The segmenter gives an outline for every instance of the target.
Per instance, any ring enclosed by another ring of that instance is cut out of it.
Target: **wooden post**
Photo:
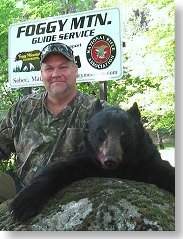
[[[100,99],[103,100],[107,101],[107,81],[101,81],[100,84]]]

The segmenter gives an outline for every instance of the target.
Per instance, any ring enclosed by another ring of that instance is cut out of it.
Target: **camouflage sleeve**
[[[14,120],[12,116],[17,114],[14,112],[15,108],[14,105],[8,112],[4,114],[0,121],[0,160],[9,159],[11,153],[15,152],[14,144],[13,140],[14,124]]]

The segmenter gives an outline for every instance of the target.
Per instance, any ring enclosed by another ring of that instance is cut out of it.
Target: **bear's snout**
[[[105,154],[103,154],[105,153],[101,151],[99,152],[98,153],[98,159],[100,162],[103,168],[108,169],[116,169],[119,165],[121,161],[118,157],[112,156]]]
[[[98,158],[98,159],[102,165],[103,168],[106,169],[116,169],[120,164],[123,160],[123,150],[120,143],[120,140],[117,134],[117,137],[116,134],[109,134],[101,145],[97,154]]]
[[[118,167],[119,163],[119,161],[115,158],[111,156],[109,156],[105,158],[103,164],[103,166],[107,169],[116,169]]]

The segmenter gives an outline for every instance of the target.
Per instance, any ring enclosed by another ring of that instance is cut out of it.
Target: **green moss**
[[[9,202],[5,202],[1,204],[0,205],[0,219],[3,217],[7,210],[7,203]]]
[[[149,227],[154,230],[158,230],[160,225],[165,230],[174,230],[175,219],[174,218],[174,196],[171,194],[163,190],[159,190],[156,186],[143,183],[137,183],[132,181],[101,178],[92,178],[80,181],[74,183],[58,193],[54,198],[50,199],[44,207],[39,215],[23,224],[20,224],[12,220],[7,212],[8,202],[5,203],[0,206],[0,230],[21,230],[31,230],[31,225],[38,223],[47,219],[51,216],[57,214],[57,212],[61,212],[61,207],[73,201],[77,202],[82,199],[87,198],[92,205],[92,211],[83,220],[82,224],[77,226],[76,230],[88,230],[88,228],[95,230],[98,226],[98,221],[101,226],[101,230],[120,230],[120,227],[135,230],[141,230],[141,225],[143,230],[148,230]],[[127,213],[127,219],[125,219],[125,210],[128,211],[128,204],[131,208],[129,212],[132,212],[132,222],[131,226],[129,220],[129,214]],[[140,222],[135,225],[135,217],[140,215]],[[144,223],[146,219],[148,223]],[[133,214],[134,209],[134,216]]]

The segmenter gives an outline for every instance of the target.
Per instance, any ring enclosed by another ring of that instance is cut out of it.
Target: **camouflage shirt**
[[[9,111],[5,114],[0,123],[0,159],[8,159],[13,152],[16,153],[17,158],[15,174],[23,184],[26,184],[35,173],[37,169],[51,161],[59,159],[69,155],[72,151],[77,151],[83,136],[83,128],[84,124],[92,112],[94,103],[97,99],[95,97],[84,94],[78,91],[76,96],[64,110],[59,115],[55,116],[50,112],[45,104],[45,99],[46,93],[34,94],[28,96],[22,99],[12,106]]]

